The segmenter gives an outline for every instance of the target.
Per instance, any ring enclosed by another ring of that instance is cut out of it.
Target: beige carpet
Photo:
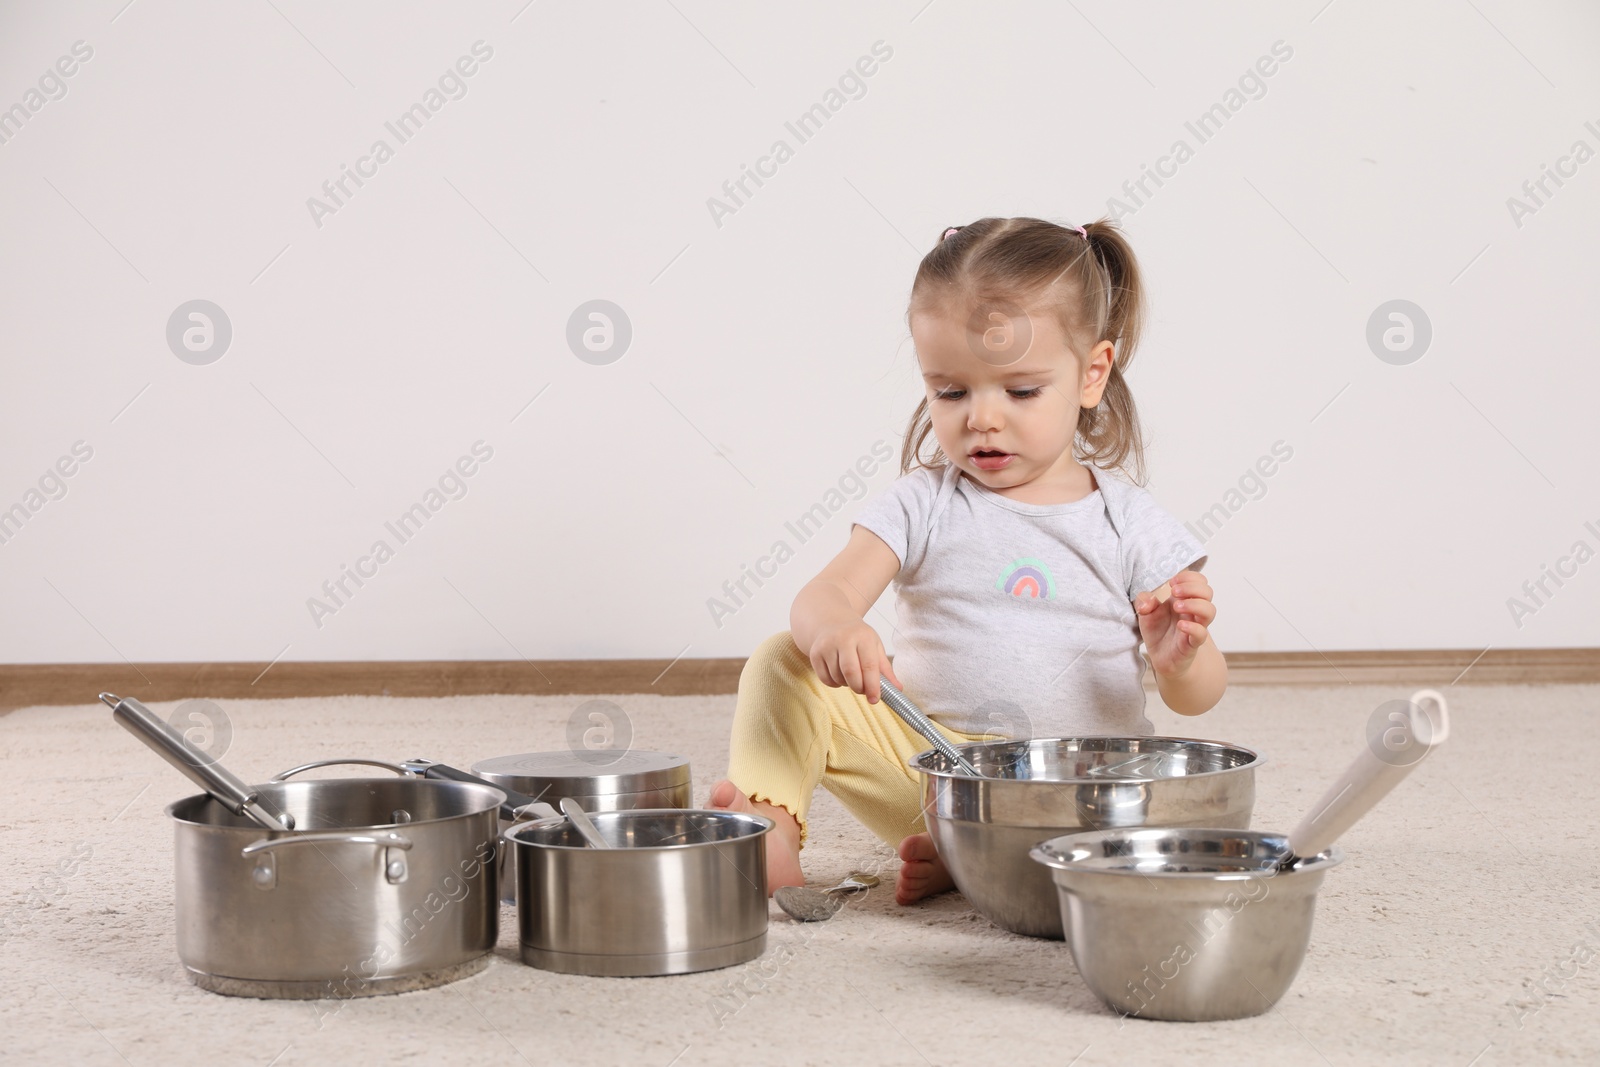
[[[172,831],[161,808],[194,789],[114,723],[104,706],[24,709],[0,718],[0,747],[8,774],[0,820],[0,931],[7,965],[0,974],[0,1057],[14,1062],[281,1065],[340,1062],[707,1064],[895,1064],[1330,1063],[1408,1062],[1473,1065],[1600,1061],[1600,852],[1594,846],[1597,776],[1588,765],[1600,687],[1457,687],[1450,690],[1453,739],[1343,842],[1349,860],[1325,879],[1310,951],[1294,987],[1267,1016],[1216,1025],[1120,1020],[1087,992],[1063,944],[1024,939],[993,928],[954,893],[906,910],[879,890],[826,924],[795,925],[774,908],[767,957],[743,967],[654,980],[558,976],[521,965],[510,920],[491,968],[451,986],[394,996],[319,1004],[227,998],[198,990],[185,979],[172,942]],[[428,756],[465,766],[485,756],[563,747],[565,724],[582,697],[478,697],[436,700],[360,698],[224,703],[235,732],[225,763],[249,781],[324,755]],[[1270,757],[1259,775],[1255,827],[1287,829],[1357,751],[1369,712],[1408,690],[1358,686],[1338,689],[1238,688],[1199,720],[1153,711],[1158,731],[1237,741]],[[698,801],[723,767],[733,697],[613,697],[631,716],[635,747],[680,751],[692,758]],[[814,882],[878,864],[890,879],[898,862],[820,792],[805,862]]]

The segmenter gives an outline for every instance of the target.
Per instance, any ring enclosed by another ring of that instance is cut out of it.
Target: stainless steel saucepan
[[[267,784],[242,787],[247,803],[232,804],[207,792],[175,801],[165,809],[175,828],[177,949],[192,981],[204,989],[230,995],[293,999],[361,997],[424,988],[461,978],[487,966],[499,932],[496,892],[497,813],[505,794],[491,786],[408,777],[284,781],[286,774]],[[136,700],[114,698],[118,722],[137,732],[156,717]],[[192,765],[220,769],[177,735]],[[275,829],[259,826],[251,804],[267,814]]]
[[[676,974],[728,966],[752,960],[765,950],[768,914],[765,837],[774,824],[764,817],[720,810],[680,809],[639,809],[591,813],[588,817],[608,847],[589,847],[578,828],[564,817],[519,823],[502,834],[517,870],[519,932],[523,962],[543,969],[585,975],[632,976]]]
[[[615,750],[577,749],[525,753],[488,758],[472,763],[471,773],[479,779],[508,792],[553,801],[572,797],[587,813],[648,808],[691,808],[691,768],[688,759],[675,753],[633,749]],[[508,862],[501,865],[500,888],[502,903],[516,904],[516,864]],[[510,825],[502,819],[502,830]]]
[[[721,810],[666,808],[609,810],[588,808],[571,795],[558,798],[565,815],[502,784],[507,799],[500,814],[509,823],[501,833],[500,863],[513,867],[521,956],[525,963],[547,970],[595,976],[651,976],[685,973],[735,965],[756,958],[765,950],[768,919],[765,837],[774,824],[764,817]],[[407,771],[471,782],[473,774],[418,758],[405,763]]]

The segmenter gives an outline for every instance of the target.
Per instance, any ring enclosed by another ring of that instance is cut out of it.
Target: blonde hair
[[[1088,352],[1103,339],[1113,342],[1114,358],[1099,406],[1080,410],[1073,448],[1074,458],[1102,469],[1122,469],[1137,484],[1144,485],[1144,446],[1136,408],[1125,377],[1136,351],[1146,307],[1139,267],[1129,244],[1113,220],[1104,219],[1086,224],[1083,232],[1034,217],[986,218],[955,228],[921,260],[911,291],[907,319],[953,298],[979,305],[1029,306],[1041,299],[1056,314],[1066,337],[1074,339],[1073,354]],[[938,469],[948,462],[938,445],[930,459],[920,453],[933,428],[925,396],[912,415],[902,447],[901,474],[916,468]]]

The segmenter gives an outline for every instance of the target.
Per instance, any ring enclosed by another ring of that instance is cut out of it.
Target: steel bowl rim
[[[957,771],[925,767],[922,762],[927,757],[940,755],[936,749],[927,749],[907,761],[910,768],[930,777],[977,782],[996,782],[1037,783],[1053,785],[1085,785],[1106,784],[1112,781],[1118,784],[1149,784],[1167,781],[1186,781],[1258,769],[1267,763],[1267,758],[1251,748],[1230,742],[1166,735],[1086,734],[1052,738],[1009,739],[957,743],[954,747],[964,755],[977,749],[996,745],[1095,740],[1129,740],[1178,742],[1189,745],[1233,750],[1249,755],[1249,760],[1236,766],[1187,774],[1158,777],[1079,778],[1037,779],[1001,778],[984,775],[974,777]]]
[[[1046,852],[1046,846],[1069,840],[1100,840],[1142,832],[1156,833],[1195,832],[1261,838],[1273,837],[1287,839],[1287,835],[1276,831],[1203,827],[1145,827],[1084,831],[1061,835],[1040,842],[1029,850],[1030,858],[1051,870],[1053,881],[1062,886],[1061,876],[1092,875],[1134,876],[1149,879],[1167,879],[1201,881],[1246,881],[1325,872],[1343,862],[1345,853],[1336,845],[1331,845],[1313,857],[1302,858],[1289,870],[1263,869],[1237,869],[1221,871],[1154,871],[1123,867],[1093,867]]]
[[[731,839],[692,841],[669,845],[628,846],[599,849],[585,844],[569,845],[525,840],[518,835],[528,828],[544,828],[568,822],[565,816],[550,817],[516,822],[502,831],[500,837],[512,846],[596,854],[636,855],[668,852],[758,840],[777,825],[772,819],[758,814],[715,809],[677,808],[649,808],[589,813],[591,820],[612,821],[618,816],[633,817],[656,814],[681,814],[688,812],[711,814],[728,821],[749,823],[760,827],[754,832]]]

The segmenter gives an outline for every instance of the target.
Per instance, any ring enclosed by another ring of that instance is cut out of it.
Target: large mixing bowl
[[[979,770],[978,778],[962,774],[935,750],[920,753],[910,764],[922,774],[924,818],[936,848],[959,889],[982,915],[1005,929],[1024,935],[1060,939],[1065,936],[1060,909],[1048,871],[1030,859],[1030,850],[1041,841],[1073,832],[1143,826],[1248,827],[1255,799],[1254,776],[1263,759],[1250,749],[1218,742],[1169,737],[1101,736],[969,743],[956,747]]]
[[[1144,829],[1079,833],[1045,841],[1031,855],[1053,877],[1073,957],[1086,984],[1108,1007],[1122,1014],[1162,1020],[1207,1021],[1257,1016],[1270,1008],[1292,984],[1309,942],[1317,891],[1327,870],[1343,859],[1335,847],[1280,871],[1276,865],[1290,852],[1285,834],[1202,828]]]

